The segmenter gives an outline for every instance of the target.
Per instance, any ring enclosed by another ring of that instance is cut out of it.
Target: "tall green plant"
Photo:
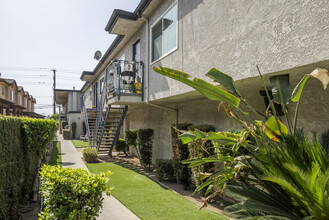
[[[153,144],[154,130],[149,128],[150,129],[139,129],[137,133],[137,139],[138,147],[140,152],[141,158],[140,156],[141,163],[142,165],[147,166],[149,167],[149,171],[152,163],[152,152]]]
[[[329,175],[329,160],[326,153],[316,137],[312,143],[307,140],[306,136],[297,132],[298,116],[301,98],[308,81],[312,78],[318,78],[326,89],[329,79],[329,74],[327,70],[318,68],[311,73],[306,75],[295,88],[291,94],[290,85],[287,80],[280,76],[271,78],[274,100],[281,105],[285,114],[287,105],[291,102],[297,102],[295,113],[293,120],[286,114],[287,126],[282,123],[276,114],[274,104],[270,102],[273,115],[269,118],[264,118],[242,98],[232,78],[215,69],[211,70],[207,75],[224,86],[230,95],[226,94],[215,86],[199,79],[189,80],[189,75],[176,70],[162,68],[154,68],[156,72],[178,80],[193,87],[210,99],[224,102],[226,113],[244,126],[247,132],[239,138],[230,137],[221,133],[211,133],[207,135],[197,130],[193,133],[183,134],[181,137],[184,143],[199,139],[211,140],[220,144],[238,148],[242,147],[249,152],[249,157],[228,157],[222,156],[199,159],[187,162],[193,166],[197,166],[205,163],[225,161],[234,165],[226,168],[220,173],[212,174],[208,181],[204,183],[203,187],[211,184],[219,186],[223,189],[227,186],[237,198],[238,203],[225,208],[230,212],[241,216],[264,216],[278,218],[300,219],[302,218],[329,219],[329,201],[328,197]],[[241,182],[236,178],[241,170],[237,161],[241,162],[243,166],[251,167],[250,173]],[[240,100],[249,111],[255,114],[257,118],[255,119],[241,109],[239,105]],[[262,75],[259,74],[268,98],[270,100]],[[238,112],[239,116],[232,111],[231,107]],[[235,168],[235,176],[230,175]]]

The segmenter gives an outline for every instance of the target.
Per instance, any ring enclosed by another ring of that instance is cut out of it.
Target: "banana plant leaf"
[[[307,83],[311,77],[311,75],[305,75],[303,78],[297,85],[294,89],[292,93],[292,98],[290,99],[294,102],[298,102],[300,99],[304,89]]]
[[[234,81],[232,77],[227,75],[220,71],[215,68],[212,68],[206,75],[222,85],[227,89],[232,92],[232,93],[238,97],[241,97],[241,95],[237,87],[236,86]]]
[[[271,116],[266,122],[265,124],[268,129],[277,135],[282,136],[283,134],[285,137],[288,133],[288,129],[281,121],[277,120],[276,120],[275,116]],[[265,131],[265,132],[272,140],[271,136],[275,136],[268,131]]]
[[[200,139],[206,140],[210,140],[215,141],[223,145],[233,145],[238,143],[236,142],[240,142],[246,144],[246,141],[242,141],[240,140],[241,136],[237,136],[236,138],[232,137],[228,137],[225,132],[209,132],[209,134],[206,134],[196,129],[193,133],[187,132],[186,132],[179,136],[180,139],[182,140],[183,144],[186,144],[192,141]]]
[[[191,76],[186,73],[176,70],[168,68],[162,67],[158,68],[154,67],[153,70],[163,75],[179,81],[184,83],[192,87],[201,93],[209,99],[212,100],[217,101],[221,101],[229,104],[237,108],[239,107],[240,102],[240,98],[239,98],[232,94],[207,82],[201,79],[197,78],[192,79],[194,80],[187,79],[191,77]]]
[[[319,68],[317,68],[309,74],[305,75],[303,78],[297,85],[293,91],[292,96],[292,100],[293,102],[297,102],[299,101],[307,83],[309,80],[310,79],[314,77],[315,78],[319,80],[322,84],[324,89],[326,89],[329,82],[329,75],[328,70]]]
[[[286,75],[282,75],[274,76],[270,78],[270,81],[273,86],[272,90],[272,94],[274,98],[274,99],[278,104],[285,105],[290,103],[291,99],[291,89],[289,80],[289,76],[287,73]]]

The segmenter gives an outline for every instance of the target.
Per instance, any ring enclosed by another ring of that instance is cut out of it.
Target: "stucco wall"
[[[70,127],[71,125],[71,123],[74,122],[76,123],[76,129],[75,138],[78,139],[79,139],[80,135],[83,135],[83,129],[82,125],[83,127],[84,115],[81,113],[68,113],[67,116],[67,120]]]
[[[166,66],[184,71],[193,76],[204,78],[204,74],[211,68],[215,67],[237,79],[241,79],[258,75],[254,65],[259,64],[264,74],[276,72],[329,59],[329,34],[329,19],[327,19],[329,8],[329,4],[325,1],[259,1],[236,1],[226,0],[222,1],[212,0],[178,0],[179,21],[178,50],[157,62],[153,66]],[[157,74],[150,69],[150,99],[154,100],[190,91],[188,87],[181,85],[177,82]],[[150,20],[150,25],[165,11],[172,1],[164,1],[163,5],[156,11]]]

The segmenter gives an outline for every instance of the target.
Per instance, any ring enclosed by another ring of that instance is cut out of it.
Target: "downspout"
[[[146,96],[145,100],[148,105],[164,109],[168,110],[175,111],[176,115],[176,124],[178,124],[178,109],[168,107],[151,103],[149,101],[149,88],[150,82],[149,78],[150,68],[149,61],[150,57],[149,48],[150,44],[149,39],[149,20],[146,18],[142,16],[141,15],[141,19],[146,23],[146,60],[145,64],[146,68],[145,67],[146,72],[145,76],[146,86],[147,91],[145,95],[147,95]]]

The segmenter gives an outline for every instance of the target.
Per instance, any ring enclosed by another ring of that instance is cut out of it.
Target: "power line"
[[[0,69],[3,70],[20,71],[43,71],[48,70],[46,71],[51,71],[55,68],[50,68],[44,67],[38,68],[22,67],[1,67],[0,65]],[[61,68],[56,68],[56,71],[60,72],[69,73],[75,73],[80,74],[83,72],[80,70],[76,70]]]

